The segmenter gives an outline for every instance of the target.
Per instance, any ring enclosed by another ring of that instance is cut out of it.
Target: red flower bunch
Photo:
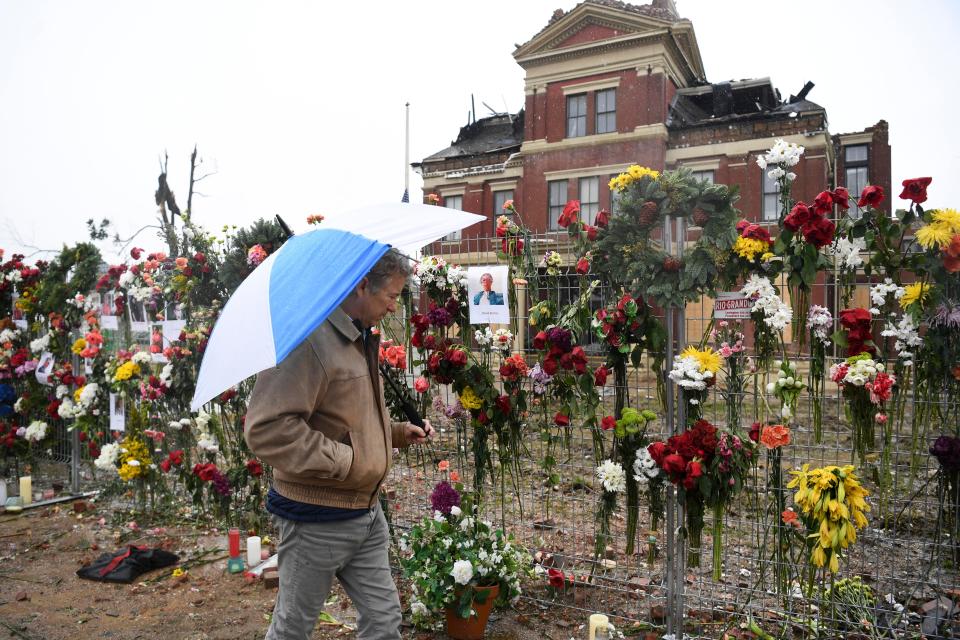
[[[908,179],[902,182],[903,189],[899,197],[902,199],[909,199],[915,204],[921,204],[927,200],[927,188],[932,182],[932,177],[920,177],[922,178]]]
[[[197,476],[203,482],[211,482],[215,491],[222,496],[227,497],[231,494],[231,487],[229,481],[220,471],[214,463],[209,463],[203,464],[197,463],[193,469],[193,474]]]
[[[798,202],[784,220],[784,226],[792,232],[800,231],[804,237],[805,241],[819,248],[830,244],[833,240],[835,229],[835,224],[826,217],[831,211],[834,204],[843,209],[849,209],[849,196],[846,189],[839,187],[834,191],[823,191],[815,198],[812,208],[803,202]]]
[[[629,294],[624,294],[616,303],[596,312],[592,324],[596,337],[604,342],[610,347],[623,353],[629,350],[629,343],[638,341],[643,337],[635,332],[641,329],[642,324],[639,318],[640,304]]]
[[[580,203],[578,200],[569,200],[566,205],[558,220],[558,225],[562,228],[567,228],[579,221]]]
[[[439,384],[448,384],[452,382],[455,372],[463,369],[467,363],[467,354],[461,345],[454,345],[443,349],[439,349],[433,352],[428,358],[427,367],[429,373]]]
[[[547,352],[541,365],[544,371],[550,375],[555,375],[560,368],[568,371],[572,370],[579,374],[585,373],[587,369],[587,358],[583,348],[572,344],[573,338],[572,332],[568,329],[560,327],[551,327],[544,331],[540,331],[534,338],[533,344],[535,349]]]
[[[876,405],[881,405],[892,397],[892,389],[896,382],[895,377],[885,372],[879,372],[872,382],[867,382],[864,386],[869,390],[871,402]]]
[[[742,237],[757,240],[770,244],[772,241],[770,234],[766,229],[758,224],[748,222],[744,219],[737,222],[736,229]]]
[[[149,401],[155,401],[164,397],[168,390],[167,386],[155,375],[150,375],[146,382],[141,381],[139,385],[140,392],[143,399]]]
[[[196,463],[193,468],[192,473],[203,481],[208,482],[213,480],[214,474],[218,472],[218,469],[215,463]]]
[[[573,586],[574,580],[574,574],[564,574],[564,572],[555,568],[548,568],[548,583],[550,587],[557,590],[564,589],[568,584]]]
[[[263,473],[263,468],[262,463],[258,460],[254,458],[247,461],[245,466],[248,471],[252,476],[256,477],[260,477]]]
[[[594,223],[596,227],[601,228],[608,226],[610,218],[610,213],[605,209],[601,209],[597,214]]]
[[[847,346],[847,356],[851,357],[865,352],[872,355],[876,355],[876,349],[873,345],[873,337],[871,329],[872,318],[870,313],[867,309],[859,308],[841,310],[838,315],[840,325],[846,330]]]
[[[385,361],[393,368],[402,370],[406,368],[406,349],[401,345],[394,345],[390,339],[381,343],[379,347],[379,361],[382,365]]]
[[[673,484],[680,484],[689,491],[696,488],[697,480],[702,477],[705,469],[715,455],[718,442],[717,429],[705,420],[698,420],[693,427],[681,434],[673,436],[665,443],[661,441],[653,442],[647,449],[656,463],[668,476]]]
[[[512,382],[516,382],[525,378],[529,370],[529,367],[521,354],[516,354],[505,358],[499,370],[501,378],[505,381]]]
[[[164,473],[169,472],[172,466],[180,466],[183,461],[183,450],[174,450],[169,453],[168,457],[161,462],[159,466]],[[196,474],[196,465],[194,471]]]

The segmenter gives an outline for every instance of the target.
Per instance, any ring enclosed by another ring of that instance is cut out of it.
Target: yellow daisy
[[[932,218],[935,224],[941,225],[949,228],[951,234],[956,234],[960,233],[960,212],[953,209],[943,209],[934,212]]]
[[[915,283],[904,287],[904,293],[899,301],[901,309],[906,309],[913,304],[919,302],[923,302],[929,294],[930,289],[930,285],[923,283]]]
[[[698,349],[690,345],[681,353],[681,357],[692,357],[697,361],[701,372],[709,371],[713,374],[716,374],[722,365],[722,358],[719,353],[714,351],[709,347],[703,350]]]
[[[936,222],[922,227],[916,232],[916,239],[919,244],[928,250],[935,245],[939,248],[950,243],[954,234],[951,230],[949,224]]]

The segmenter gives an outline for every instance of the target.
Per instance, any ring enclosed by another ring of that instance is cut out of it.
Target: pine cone
[[[655,201],[647,200],[641,207],[638,217],[638,219],[641,225],[648,226],[653,224],[657,221],[658,215],[658,205]]]
[[[666,257],[663,262],[663,270],[666,272],[675,272],[679,271],[682,265],[679,259],[671,257]]]
[[[710,218],[708,212],[698,206],[694,208],[692,218],[694,223],[698,226],[702,227],[706,225]]]

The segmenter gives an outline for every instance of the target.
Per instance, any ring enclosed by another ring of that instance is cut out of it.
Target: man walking
[[[274,467],[273,484],[267,499],[267,509],[277,516],[280,528],[279,563],[280,586],[267,640],[309,639],[336,576],[358,610],[358,639],[400,639],[401,607],[388,560],[389,532],[377,495],[390,468],[393,448],[426,442],[433,434],[428,421],[423,429],[411,424],[391,422],[385,406],[378,369],[379,336],[368,331],[388,313],[395,311],[397,300],[412,270],[407,258],[392,249],[386,253],[346,299],[307,339],[276,367],[260,372],[249,403],[244,437],[252,452]]]

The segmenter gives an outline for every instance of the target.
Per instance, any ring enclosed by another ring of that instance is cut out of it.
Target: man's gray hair
[[[378,292],[393,276],[398,274],[403,275],[404,279],[408,279],[413,272],[413,265],[411,259],[406,256],[395,249],[391,248],[385,253],[368,273],[366,277],[368,278],[371,289]]]

